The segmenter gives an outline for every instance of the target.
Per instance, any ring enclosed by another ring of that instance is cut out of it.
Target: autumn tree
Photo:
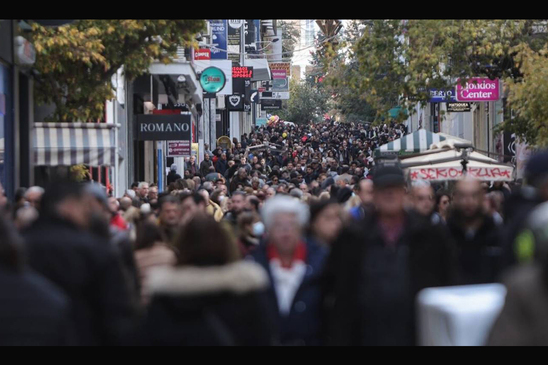
[[[502,126],[504,130],[510,131],[524,138],[529,144],[541,147],[548,147],[548,45],[537,52],[524,44],[519,51],[517,59],[520,71],[524,76],[518,80],[508,80],[509,93],[508,104],[513,109],[514,118],[508,118]]]
[[[330,110],[329,96],[320,89],[303,82],[290,79],[290,99],[284,102],[283,108],[280,112],[279,115],[281,119],[300,124],[312,122],[317,122],[321,121],[324,114],[325,113]]]
[[[35,89],[37,101],[48,104],[53,103],[57,109],[47,120],[59,122],[69,122],[97,120],[103,118],[105,101],[113,97],[111,77],[122,67],[126,78],[130,80],[146,71],[155,59],[168,64],[176,54],[178,47],[187,47],[194,43],[196,33],[200,32],[205,26],[205,21],[193,19],[173,20],[123,19],[119,20],[101,19],[99,20],[79,20],[71,24],[55,28],[43,27],[36,23],[32,25],[31,37],[36,49],[37,57],[35,67],[37,71]]]
[[[291,59],[293,57],[293,53],[299,41],[300,33],[300,29],[293,22],[289,21],[280,20],[277,27],[282,29],[282,37],[278,42],[282,42],[282,50],[283,58]]]
[[[377,119],[382,118],[388,110],[397,105],[410,109],[417,103],[426,103],[429,97],[428,88],[454,87],[459,79],[463,83],[469,78],[479,76],[503,79],[505,86],[521,82],[524,75],[516,62],[520,45],[526,45],[534,52],[539,52],[546,43],[546,33],[540,32],[538,27],[542,22],[534,20],[477,20],[471,19],[449,20],[361,20],[359,35],[340,43],[339,50],[335,50],[327,56],[337,57],[340,50],[347,48],[345,62],[326,62],[327,73],[334,76],[327,80],[336,86],[341,82],[337,69],[355,69],[350,78],[343,80],[377,110]]]

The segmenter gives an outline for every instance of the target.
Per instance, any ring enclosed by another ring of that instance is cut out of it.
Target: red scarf
[[[300,241],[295,250],[293,254],[292,261],[290,265],[284,265],[281,259],[278,251],[276,247],[272,244],[267,244],[267,254],[269,261],[275,259],[279,259],[281,263],[283,268],[291,268],[293,262],[297,261],[301,261],[306,262],[306,258],[307,254],[306,244],[302,241]]]

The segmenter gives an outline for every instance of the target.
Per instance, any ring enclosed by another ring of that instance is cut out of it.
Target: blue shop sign
[[[429,102],[433,103],[436,102],[456,102],[456,93],[454,88],[448,89],[436,89],[431,88],[429,91],[430,97]]]

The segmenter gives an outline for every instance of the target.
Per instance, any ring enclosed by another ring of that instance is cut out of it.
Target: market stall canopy
[[[416,153],[426,151],[429,149],[432,144],[445,140],[446,138],[423,129],[422,129],[393,141],[381,146],[378,150],[382,153],[391,152],[402,153],[400,152],[411,153]]]
[[[400,114],[406,117],[408,117],[408,113],[407,109],[403,109],[403,108],[398,106],[393,108],[388,111],[390,118],[397,118]]]
[[[35,127],[33,132],[34,150],[34,164],[37,166],[69,166],[83,164],[90,166],[114,166],[116,156],[115,131],[120,126],[116,124],[96,123],[35,123]]]
[[[427,180],[432,182],[458,180],[464,176],[462,161],[463,161],[463,153],[453,149],[451,150],[441,150],[437,153],[428,154],[407,159],[402,162],[402,166],[408,173],[411,181],[422,180]],[[513,167],[508,165],[502,164],[477,152],[465,152],[467,156],[467,175],[482,181],[511,181],[513,177]]]

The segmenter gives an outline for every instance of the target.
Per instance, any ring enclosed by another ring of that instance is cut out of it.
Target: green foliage
[[[280,20],[278,23],[278,27],[282,29],[282,38],[277,42],[282,42],[282,46],[283,58],[287,58],[289,59],[293,57],[293,52],[299,40],[300,32],[299,28],[293,23],[288,21]]]
[[[512,80],[508,80],[509,95],[508,101],[517,116],[515,119],[510,119],[503,124],[504,129],[525,137],[530,144],[544,147],[548,147],[548,46],[537,52],[524,45],[519,51],[518,56],[519,64],[521,65],[520,70],[523,74],[523,79],[519,81]]]
[[[281,119],[300,124],[312,122],[318,122],[322,120],[324,115],[329,109],[329,95],[327,94],[321,89],[310,85],[305,82],[296,81],[292,79],[290,82],[290,99],[284,102],[283,108],[278,115]]]
[[[428,88],[441,88],[455,86],[459,77],[463,83],[470,77],[481,77],[502,78],[510,93],[510,106],[518,111],[518,118],[506,124],[509,129],[531,138],[530,127],[541,128],[541,121],[548,120],[548,112],[540,106],[548,104],[541,101],[541,83],[545,81],[541,68],[546,67],[545,56],[541,53],[547,42],[547,31],[539,31],[538,25],[544,23],[537,20],[472,20],[468,19],[448,20],[428,20],[364,20],[351,22],[347,33],[336,49],[325,53],[324,70],[328,76],[327,83],[337,91],[347,89],[376,110],[376,118],[380,119],[392,108],[397,105],[411,109],[418,103],[426,103],[428,99]],[[539,98],[537,102],[527,101],[527,95],[536,91]],[[538,141],[545,138],[541,131],[534,140]],[[531,57],[531,64],[524,61],[523,57]],[[533,58],[533,53],[541,58]],[[341,96],[342,101],[349,96]],[[531,53],[524,53],[527,48]]]
[[[89,175],[89,172],[85,165],[75,165],[70,167],[70,175],[74,181],[81,182],[87,179]]]
[[[204,28],[204,21],[195,19],[171,20],[127,19],[117,20],[80,20],[68,25],[56,28],[48,28],[33,24],[31,37],[36,49],[37,57],[35,67],[38,72],[36,87],[36,97],[38,102],[55,104],[56,109],[50,120],[58,122],[69,122],[97,120],[103,118],[105,101],[113,97],[111,78],[120,67],[124,66],[124,74],[130,80],[146,71],[155,58],[168,64],[176,53],[178,46],[187,47],[193,43],[195,34]]]

